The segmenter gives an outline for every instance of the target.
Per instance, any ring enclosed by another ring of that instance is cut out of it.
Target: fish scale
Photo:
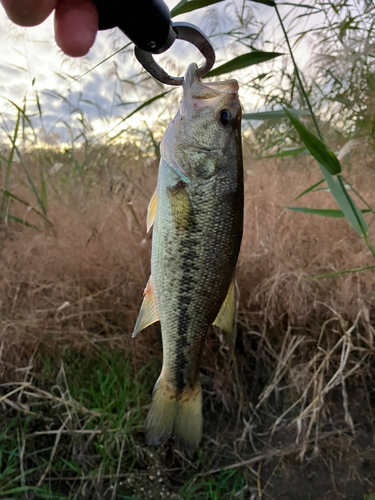
[[[153,400],[147,421],[146,433],[149,444],[159,444],[173,435],[178,446],[192,453],[200,441],[202,429],[202,402],[199,378],[199,369],[205,338],[210,324],[214,323],[228,333],[233,330],[235,306],[234,291],[234,272],[241,243],[243,219],[243,175],[241,141],[241,110],[237,95],[238,83],[233,81],[211,84],[201,81],[196,75],[196,65],[190,65],[185,77],[180,110],[166,132],[161,144],[161,160],[156,191],[150,203],[148,219],[149,227],[154,221],[152,245],[151,275],[134,333],[160,319],[163,345],[163,368],[154,390]]]

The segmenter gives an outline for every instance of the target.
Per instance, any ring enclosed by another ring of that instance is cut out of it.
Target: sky
[[[81,109],[93,136],[100,137],[107,133],[114,135],[124,128],[124,123],[116,127],[119,121],[145,100],[166,90],[151,80],[144,82],[144,77],[138,76],[142,68],[134,56],[132,46],[126,53],[112,58],[90,71],[97,64],[128,42],[127,37],[118,29],[99,32],[94,45],[87,56],[75,59],[64,55],[56,45],[54,39],[52,14],[42,25],[31,28],[22,28],[11,23],[0,4],[0,116],[4,129],[13,130],[17,110],[16,105],[22,107],[25,97],[27,114],[35,116],[32,120],[38,131],[46,130],[49,142],[67,141],[67,124],[74,128]],[[176,20],[192,22],[205,31],[211,29],[215,23],[220,23],[221,32],[230,29],[230,17],[223,15],[223,3],[210,10],[209,17],[206,9],[179,16]],[[172,72],[174,64],[182,69],[197,58],[199,52],[189,44],[178,40],[169,51],[156,58]],[[254,14],[259,21],[271,19],[264,37],[270,42],[266,49],[271,51],[282,35],[272,9],[264,5],[252,3]],[[151,124],[159,119],[160,107],[153,105],[128,120],[125,125],[136,127],[145,119]],[[241,96],[246,111],[251,112],[258,105],[249,94]],[[218,52],[217,59],[223,61],[235,55],[236,48]],[[298,48],[297,55],[304,64],[308,56],[308,45]],[[43,123],[39,120],[36,94],[42,111]],[[170,9],[176,4],[176,0],[166,0]],[[287,12],[288,7],[284,7],[283,14]],[[130,80],[138,84],[125,83]],[[175,112],[167,110],[172,116]],[[43,139],[41,131],[39,139]],[[4,132],[0,137],[4,140]]]

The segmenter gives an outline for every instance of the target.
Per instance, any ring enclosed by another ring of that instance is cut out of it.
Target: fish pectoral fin
[[[157,188],[155,188],[155,190],[151,198],[148,206],[147,219],[147,232],[149,232],[151,228],[154,223],[156,213],[157,203]]]
[[[175,227],[177,231],[184,232],[188,231],[191,227],[192,223],[192,219],[193,213],[189,197],[185,189],[185,184],[181,181],[175,186],[168,188],[170,199],[172,219]]]
[[[228,335],[232,335],[234,330],[235,318],[236,303],[235,296],[235,280],[234,275],[229,287],[226,297],[216,318],[213,324],[219,328]]]
[[[144,291],[144,298],[141,307],[132,336],[133,339],[139,332],[155,322],[159,321],[159,317],[156,306],[151,275],[149,280]]]

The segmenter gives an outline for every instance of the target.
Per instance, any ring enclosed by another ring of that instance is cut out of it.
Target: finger
[[[49,16],[56,5],[57,0],[0,0],[9,18],[15,23],[22,26],[34,26],[41,23]]]
[[[85,55],[94,43],[98,27],[98,14],[97,9],[92,0],[59,0],[56,7],[55,16],[55,36],[58,46],[68,55],[72,57],[79,57]]]

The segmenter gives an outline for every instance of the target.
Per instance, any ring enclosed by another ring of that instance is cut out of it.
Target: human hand
[[[51,13],[55,8],[55,17],[54,21],[56,42],[63,52],[72,57],[79,57],[85,55],[94,43],[98,29],[98,14],[96,6],[92,0],[0,0],[9,18],[15,23],[22,26],[35,26],[42,23]]]

